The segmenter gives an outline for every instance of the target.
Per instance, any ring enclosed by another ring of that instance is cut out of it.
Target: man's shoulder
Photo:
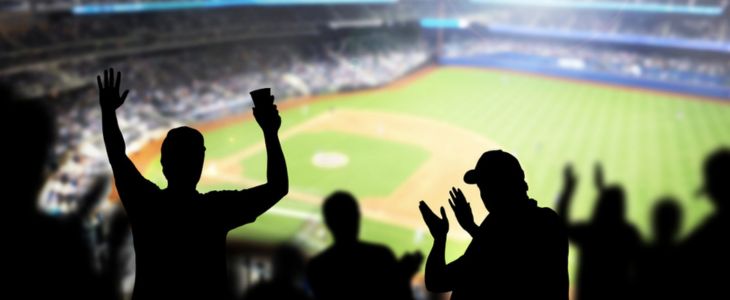
[[[532,208],[529,217],[529,222],[533,228],[537,228],[539,231],[544,232],[548,231],[551,232],[561,232],[565,230],[563,221],[557,213],[552,209],[548,207],[541,207],[537,206]]]
[[[530,217],[538,221],[545,222],[562,222],[559,216],[552,208],[539,206],[535,205],[529,209],[530,213],[529,212]]]
[[[552,221],[560,222],[561,220],[560,216],[551,208],[547,207],[538,207],[538,211],[541,217],[543,217],[545,220]]]

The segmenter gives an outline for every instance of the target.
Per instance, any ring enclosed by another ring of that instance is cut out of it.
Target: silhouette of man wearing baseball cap
[[[441,217],[436,216],[425,202],[421,201],[419,208],[434,239],[433,247],[427,259],[425,281],[427,289],[433,292],[452,292],[452,299],[568,299],[568,273],[567,269],[568,247],[567,236],[563,225],[557,214],[549,208],[541,208],[527,194],[528,188],[523,171],[517,159],[507,152],[498,150],[485,152],[477,163],[476,167],[465,174],[464,181],[469,184],[477,184],[482,200],[489,213],[480,225],[474,223],[470,206],[460,189],[452,188],[449,202],[460,224],[473,238],[464,254],[453,262],[446,264],[444,255],[449,224],[444,208],[440,209]]]

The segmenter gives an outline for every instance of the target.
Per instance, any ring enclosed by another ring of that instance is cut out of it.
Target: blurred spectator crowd
[[[717,87],[727,87],[730,83],[730,63],[725,55],[716,55],[683,51],[665,51],[661,49],[642,49],[634,47],[611,46],[582,43],[564,42],[533,39],[526,40],[517,38],[482,36],[469,33],[465,35],[450,36],[444,46],[444,56],[448,58],[486,55],[517,54],[554,59],[561,61],[561,67],[584,70],[602,73],[696,86]]]

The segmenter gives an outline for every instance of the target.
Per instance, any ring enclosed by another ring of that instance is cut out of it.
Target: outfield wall
[[[597,81],[620,85],[651,89],[676,93],[695,95],[706,97],[719,98],[730,101],[730,87],[719,85],[716,78],[702,78],[701,75],[677,72],[673,82],[608,73],[582,68],[570,68],[561,66],[558,58],[544,57],[513,53],[499,53],[495,54],[476,55],[467,57],[439,58],[439,64],[448,65],[495,68],[534,73],[576,79]],[[703,86],[683,83],[698,79],[714,84]]]

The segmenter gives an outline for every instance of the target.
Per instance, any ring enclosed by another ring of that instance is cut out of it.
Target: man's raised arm
[[[127,201],[123,194],[143,183],[147,182],[127,156],[125,142],[117,121],[116,110],[124,103],[129,91],[125,90],[121,96],[119,92],[120,88],[121,73],[117,71],[116,78],[113,68],[104,71],[103,83],[101,77],[97,75],[97,81],[99,89],[99,98],[102,114],[102,124],[103,136],[108,158],[113,170],[116,186],[120,193],[122,201]],[[124,203],[126,207],[128,203]]]
[[[564,185],[562,190],[557,199],[557,213],[566,225],[570,222],[570,217],[569,215],[577,180],[577,178],[573,169],[572,165],[566,165],[564,172]]]
[[[267,157],[267,183],[253,188],[251,190],[259,203],[255,207],[254,214],[257,216],[262,214],[273,206],[286,195],[288,194],[289,185],[287,168],[281,144],[278,135],[278,131],[281,124],[281,119],[275,104],[271,107],[253,108],[254,117],[261,128],[263,132],[265,142]]]
[[[214,191],[207,194],[211,197],[216,198],[220,212],[220,216],[224,221],[226,227],[230,229],[252,222],[259,216],[271,208],[288,193],[289,185],[287,169],[283,151],[278,135],[278,131],[281,124],[281,119],[272,98],[272,105],[261,105],[253,108],[253,114],[263,133],[264,137],[267,156],[267,183],[247,189],[235,191]],[[266,97],[274,97],[269,95]]]
[[[421,201],[419,205],[419,209],[426,224],[434,240],[432,248],[427,259],[425,271],[425,283],[426,287],[429,291],[438,293],[451,291],[453,287],[451,283],[452,278],[447,275],[447,266],[445,262],[445,251],[447,235],[449,228],[449,223],[443,207],[440,208],[441,218],[434,214],[425,202]]]

